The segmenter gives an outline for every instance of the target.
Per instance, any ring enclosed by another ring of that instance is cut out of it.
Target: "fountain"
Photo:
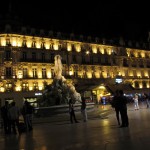
[[[63,65],[62,67],[61,57],[60,55],[56,55],[54,58],[54,68],[55,76],[53,80],[52,84],[46,86],[46,89],[42,96],[39,100],[39,106],[44,107],[59,105],[68,104],[69,100],[71,99],[73,103],[80,102],[81,102],[81,97],[80,93],[77,92],[72,82],[67,81],[63,75],[62,77],[62,73]]]

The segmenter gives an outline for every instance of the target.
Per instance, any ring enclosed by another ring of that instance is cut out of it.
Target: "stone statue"
[[[73,103],[77,102],[81,102],[81,97],[80,93],[77,92],[74,86],[71,82],[66,80],[64,76],[62,76],[62,72],[63,66],[62,67],[61,57],[60,55],[56,55],[54,58],[54,67],[55,77],[51,85],[47,86],[47,90],[46,91],[44,95],[43,93],[43,99],[41,99],[41,106],[48,106],[64,104],[68,104],[69,100],[71,99]]]
[[[57,79],[61,79],[62,77],[62,67],[61,56],[60,55],[56,55],[54,58],[54,63],[55,67],[54,65],[55,78]]]

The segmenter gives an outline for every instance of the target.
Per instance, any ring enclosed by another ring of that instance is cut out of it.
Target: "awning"
[[[113,92],[114,94],[116,90],[123,90],[124,93],[134,93],[134,88],[129,84],[115,84],[113,85],[107,85],[106,87],[109,92],[113,94]]]
[[[90,91],[95,89],[98,88],[98,85],[79,85],[77,86],[76,87],[76,91],[80,92],[85,91]]]

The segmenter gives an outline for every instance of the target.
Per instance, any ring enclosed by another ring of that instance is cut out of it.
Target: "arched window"
[[[135,81],[135,88],[139,88],[139,84],[138,81]]]
[[[143,83],[143,88],[146,88],[147,86],[146,82],[144,80],[143,82],[142,85]]]

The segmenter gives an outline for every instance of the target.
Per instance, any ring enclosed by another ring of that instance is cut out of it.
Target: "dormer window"
[[[41,48],[44,49],[45,49],[45,43],[43,41],[41,44]]]
[[[36,48],[36,42],[34,40],[32,43],[32,48]]]
[[[9,46],[11,45],[10,40],[11,39],[6,39],[6,45]]]
[[[26,40],[23,40],[22,45],[22,47],[27,47],[26,42]]]

